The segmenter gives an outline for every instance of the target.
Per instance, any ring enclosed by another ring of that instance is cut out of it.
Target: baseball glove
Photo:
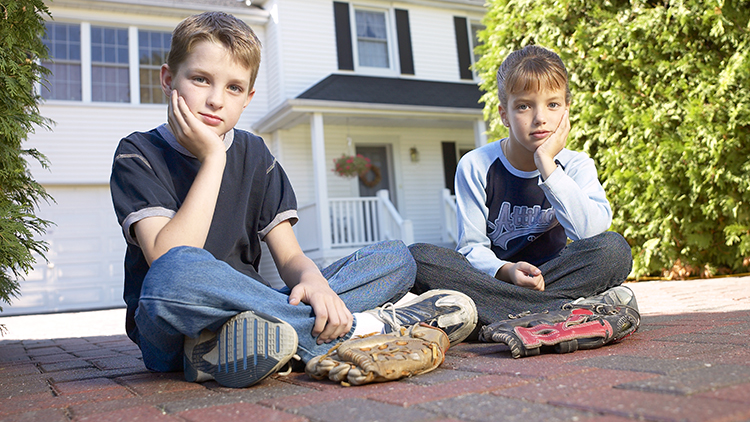
[[[567,353],[582,349],[592,349],[620,340],[636,331],[640,323],[640,315],[636,309],[625,306],[615,306],[603,304],[589,305],[579,305],[567,304],[560,310],[534,314],[526,313],[485,326],[480,330],[479,341],[504,343],[509,347],[513,358],[539,355],[542,351],[553,351],[559,353]]]
[[[314,358],[306,364],[305,371],[311,377],[318,380],[328,378],[345,386],[389,381],[430,372],[439,366],[444,360],[446,352],[450,345],[448,337],[442,330],[422,323],[393,333],[372,335],[350,339],[339,343],[325,354]]]

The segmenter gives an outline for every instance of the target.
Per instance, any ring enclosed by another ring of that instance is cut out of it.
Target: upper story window
[[[390,68],[387,22],[385,12],[366,10],[355,10],[356,32],[357,39],[358,61],[360,66],[382,68]]]
[[[171,33],[166,32],[148,31],[141,30],[139,33],[139,65],[140,97],[141,103],[167,104],[167,99],[161,88],[160,81],[160,69],[162,64],[166,63],[171,41]]]
[[[338,66],[338,70],[362,72],[394,77],[397,72],[403,75],[415,75],[408,10],[395,8],[387,10],[355,7],[346,2],[334,1],[333,8]]]
[[[477,46],[481,45],[481,41],[479,40],[478,33],[484,30],[485,26],[478,22],[470,22],[470,31],[471,35],[470,39],[471,45],[471,49],[473,53],[472,57],[473,59],[472,65],[476,64],[481,57],[477,52],[476,49]],[[476,77],[476,71],[474,68],[474,73]]]
[[[48,83],[44,84],[41,89],[42,98],[49,99],[78,101],[82,100],[81,77],[81,40],[80,25],[48,22],[45,35],[43,41],[49,52],[50,59],[41,63],[52,72],[48,77]]]
[[[454,16],[454,23],[456,38],[460,78],[470,80],[476,79],[476,74],[473,70],[473,66],[479,58],[475,50],[479,43],[478,33],[485,28],[480,22],[473,22],[464,17]]]
[[[100,102],[130,102],[128,39],[128,29],[91,26],[92,101]]]
[[[160,67],[166,60],[171,40],[171,32],[140,30],[136,28],[121,28],[91,25],[87,23],[69,23],[47,22],[43,41],[48,48],[50,59],[41,63],[51,71],[47,82],[41,86],[40,93],[44,99],[90,102],[137,103],[149,104],[166,103],[166,99],[161,90],[159,79]]]

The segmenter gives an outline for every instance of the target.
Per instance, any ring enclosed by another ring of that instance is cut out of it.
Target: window
[[[392,76],[397,72],[406,75],[415,75],[408,10],[402,9],[369,9],[352,7],[348,2],[333,1],[333,7],[336,41],[336,48],[339,70],[354,71],[371,74]]]
[[[171,42],[171,32],[140,30],[135,27],[123,28],[90,25],[86,22],[72,24],[68,23],[46,22],[46,32],[42,40],[48,49],[50,58],[41,64],[50,70],[47,81],[40,86],[40,96],[49,100],[79,101],[85,103],[98,102],[130,103],[139,101],[143,104],[164,104],[168,101],[160,89],[160,66],[166,62]]]
[[[161,89],[160,80],[160,66],[166,62],[171,42],[171,34],[167,32],[145,31],[140,29],[139,34],[139,69],[140,91],[140,99],[141,103],[159,104],[165,104],[168,100]]]
[[[81,68],[81,40],[80,25],[48,22],[46,26],[46,33],[43,40],[49,52],[50,59],[41,63],[52,72],[48,77],[48,83],[43,84],[41,91],[42,97],[46,99],[80,101],[82,97]]]
[[[365,67],[388,68],[390,67],[386,17],[384,12],[365,10],[355,10],[357,45],[359,65]]]
[[[461,79],[466,79],[470,80],[476,78],[476,74],[473,70],[473,65],[480,58],[474,50],[479,44],[478,33],[485,28],[481,23],[475,22],[470,22],[467,18],[455,16],[454,19],[459,67],[459,74]]]
[[[128,33],[127,29],[91,26],[92,90],[92,101],[101,102],[130,102],[129,86]]]
[[[470,37],[471,45],[471,49],[473,53],[473,63],[471,64],[475,64],[481,57],[476,51],[476,47],[482,44],[481,43],[478,36],[479,32],[484,30],[485,26],[480,23],[476,22],[470,22],[471,39]]]

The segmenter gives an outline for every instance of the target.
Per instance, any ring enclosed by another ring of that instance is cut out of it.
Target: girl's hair
[[[172,72],[176,73],[192,51],[195,44],[202,41],[210,41],[218,43],[228,49],[235,61],[250,70],[250,89],[254,86],[261,58],[261,43],[251,28],[243,21],[236,17],[223,12],[206,12],[188,17],[178,24],[172,34],[171,45],[167,60],[167,64]]]
[[[567,71],[560,57],[553,51],[534,45],[529,45],[520,50],[513,51],[503,62],[497,72],[498,97],[502,106],[507,108],[508,95],[518,93],[548,89],[556,90],[565,88],[566,94],[566,103],[569,104],[571,100]]]

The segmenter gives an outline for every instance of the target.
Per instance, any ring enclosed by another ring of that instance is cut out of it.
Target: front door
[[[391,189],[391,169],[389,157],[389,148],[386,146],[356,146],[356,153],[360,154],[369,159],[373,167],[367,174],[359,178],[359,197],[370,197],[375,196],[378,191],[384,189],[389,191],[391,202],[395,203],[395,197],[394,193]]]

